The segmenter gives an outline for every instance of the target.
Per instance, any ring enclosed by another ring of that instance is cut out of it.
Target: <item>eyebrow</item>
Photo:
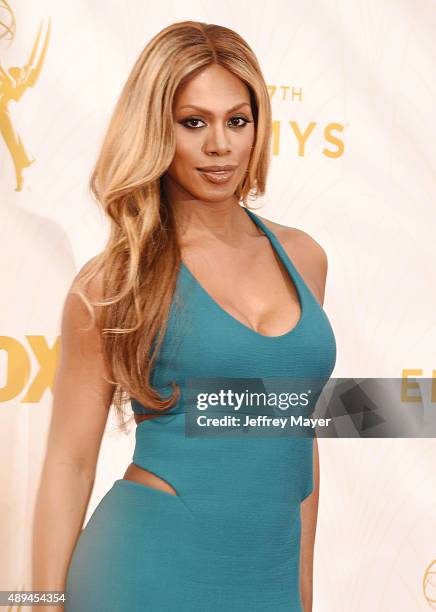
[[[201,112],[206,115],[211,115],[212,113],[206,109],[199,107],[195,105],[185,105],[180,107],[178,110],[181,110],[185,108],[191,108]],[[226,112],[226,114],[230,113],[244,106],[249,106],[251,105],[247,102],[244,102],[237,104],[231,108]]]

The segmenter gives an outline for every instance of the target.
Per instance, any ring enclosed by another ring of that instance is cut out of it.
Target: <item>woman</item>
[[[37,510],[34,543],[34,588],[65,589],[67,612],[125,611],[180,612],[295,612],[311,610],[313,554],[319,490],[318,452],[313,438],[187,437],[184,428],[183,396],[187,378],[330,377],[337,355],[333,333],[322,307],[327,266],[326,254],[307,233],[271,222],[246,208],[248,196],[265,193],[271,132],[271,110],[267,87],[253,52],[239,35],[224,27],[187,21],[167,26],[150,41],[135,64],[117,104],[90,184],[110,219],[110,235],[104,251],[81,269],[66,299],[62,324],[62,356],[57,376],[52,421]],[[113,401],[119,416],[130,398],[137,425],[133,462],[101,500],[84,530],[80,531],[94,481],[98,453],[110,405]]]

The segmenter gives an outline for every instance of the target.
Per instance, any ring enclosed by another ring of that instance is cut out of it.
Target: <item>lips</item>
[[[236,165],[232,165],[228,164],[229,165],[213,165],[201,167],[198,168],[198,170],[208,172],[213,172],[218,171],[216,172],[223,171],[234,170],[236,167]]]
[[[214,171],[198,169],[200,173],[205,179],[212,183],[219,184],[227,182],[234,174],[235,168],[225,170],[216,170]]]

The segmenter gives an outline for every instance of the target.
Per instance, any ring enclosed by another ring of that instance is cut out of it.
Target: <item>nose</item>
[[[206,139],[205,144],[205,153],[211,153],[215,152],[221,154],[227,153],[231,151],[230,136],[227,132],[225,127],[221,125],[215,125],[217,126],[211,127]]]

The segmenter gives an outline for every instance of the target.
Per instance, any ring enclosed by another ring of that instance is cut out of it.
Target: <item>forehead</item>
[[[202,108],[217,112],[223,112],[227,111],[236,104],[244,102],[249,103],[250,99],[248,87],[237,77],[227,70],[220,66],[213,65],[206,68],[190,78],[184,85],[180,87],[176,93],[174,100],[174,108],[179,109],[183,106],[193,104]]]

